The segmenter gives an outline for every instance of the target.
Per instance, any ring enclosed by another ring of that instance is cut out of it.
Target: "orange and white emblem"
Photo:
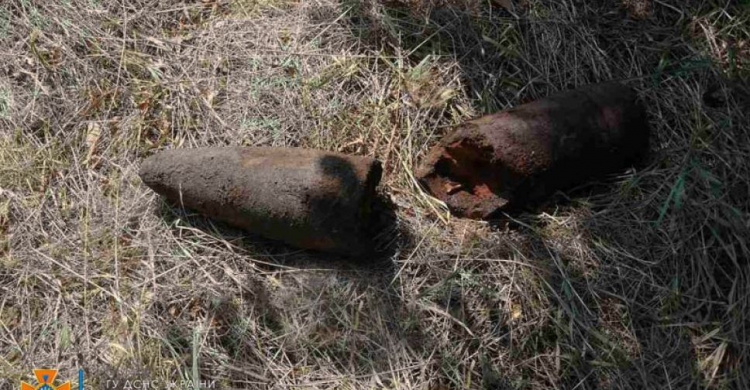
[[[37,385],[33,385],[23,382],[21,383],[20,390],[71,390],[71,385],[69,381],[62,384],[62,385],[55,387],[53,383],[55,378],[57,374],[57,370],[53,369],[35,369],[34,373],[37,380]]]

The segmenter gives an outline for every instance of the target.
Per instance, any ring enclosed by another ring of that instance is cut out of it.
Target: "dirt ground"
[[[76,387],[79,368],[85,372],[86,389],[125,388],[125,381],[149,380],[153,388],[217,388],[393,389],[692,388],[750,388],[750,115],[750,6],[747,1],[597,0],[388,1],[362,0],[7,0],[0,2],[0,389],[17,389],[21,381],[34,383],[33,368],[55,368]],[[649,164],[553,197],[539,209],[515,213],[493,223],[457,219],[416,185],[413,172],[428,151],[454,124],[582,85],[613,79],[635,88],[647,108],[652,134]],[[394,204],[397,221],[381,244],[382,260],[369,262],[302,251],[255,237],[162,201],[136,175],[143,159],[160,150],[211,145],[304,147],[377,157],[385,168],[380,192]]]

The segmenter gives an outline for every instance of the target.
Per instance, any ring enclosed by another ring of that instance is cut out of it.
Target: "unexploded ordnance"
[[[373,234],[371,230],[372,204],[382,171],[381,165],[376,159],[301,148],[206,147],[202,148],[169,150],[155,154],[144,161],[139,173],[145,184],[174,202],[248,231],[299,247],[348,255],[364,255],[373,249]]]
[[[420,183],[433,195],[447,204],[452,213],[458,216],[479,219],[491,218],[497,211],[524,205],[595,176],[623,169],[638,160],[649,150],[649,130],[645,112],[633,90],[620,84],[610,83],[596,85],[561,93],[467,122],[459,126],[430,151],[417,173]]]

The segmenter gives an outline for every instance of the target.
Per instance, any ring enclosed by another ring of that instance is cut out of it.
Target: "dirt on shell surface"
[[[231,147],[169,150],[153,155],[142,163],[140,175],[145,184],[179,205],[197,210],[203,214],[272,239],[279,240],[298,247],[351,255],[365,254],[371,249],[371,206],[382,171],[379,162],[373,159],[314,150],[287,148],[253,148]]]
[[[498,113],[484,116],[459,126],[429,153],[418,173],[419,180],[432,194],[446,203],[456,216],[485,220],[501,209],[520,206],[542,199],[555,191],[579,184],[596,176],[621,170],[638,160],[648,149],[649,132],[644,109],[638,102],[634,90],[618,84],[602,84],[562,93]]]

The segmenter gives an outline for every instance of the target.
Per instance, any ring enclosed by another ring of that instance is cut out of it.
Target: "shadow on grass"
[[[376,248],[371,255],[357,258],[299,249],[254,235],[162,201],[160,215],[180,236],[199,234],[198,240],[221,246],[216,240],[226,242],[242,257],[250,258],[255,269],[241,279],[251,281],[240,291],[227,295],[199,294],[197,307],[205,308],[207,315],[215,319],[217,343],[231,359],[228,372],[226,362],[216,361],[211,357],[202,357],[201,372],[205,380],[220,378],[233,386],[267,386],[273,384],[272,375],[260,368],[268,368],[269,356],[259,352],[258,345],[283,352],[283,358],[295,365],[304,365],[310,358],[330,360],[339,371],[359,375],[388,370],[393,358],[387,352],[386,345],[405,344],[407,349],[419,351],[426,349],[430,338],[420,327],[415,309],[400,299],[396,265],[394,261],[403,249],[413,246],[410,233],[398,220],[392,203],[386,195],[378,194],[373,203]],[[193,327],[191,320],[177,320],[170,322],[164,342],[172,352],[170,358],[180,357],[185,367],[191,367]],[[269,284],[260,274],[271,275],[277,285]],[[170,307],[166,303],[156,310],[168,312]]]

